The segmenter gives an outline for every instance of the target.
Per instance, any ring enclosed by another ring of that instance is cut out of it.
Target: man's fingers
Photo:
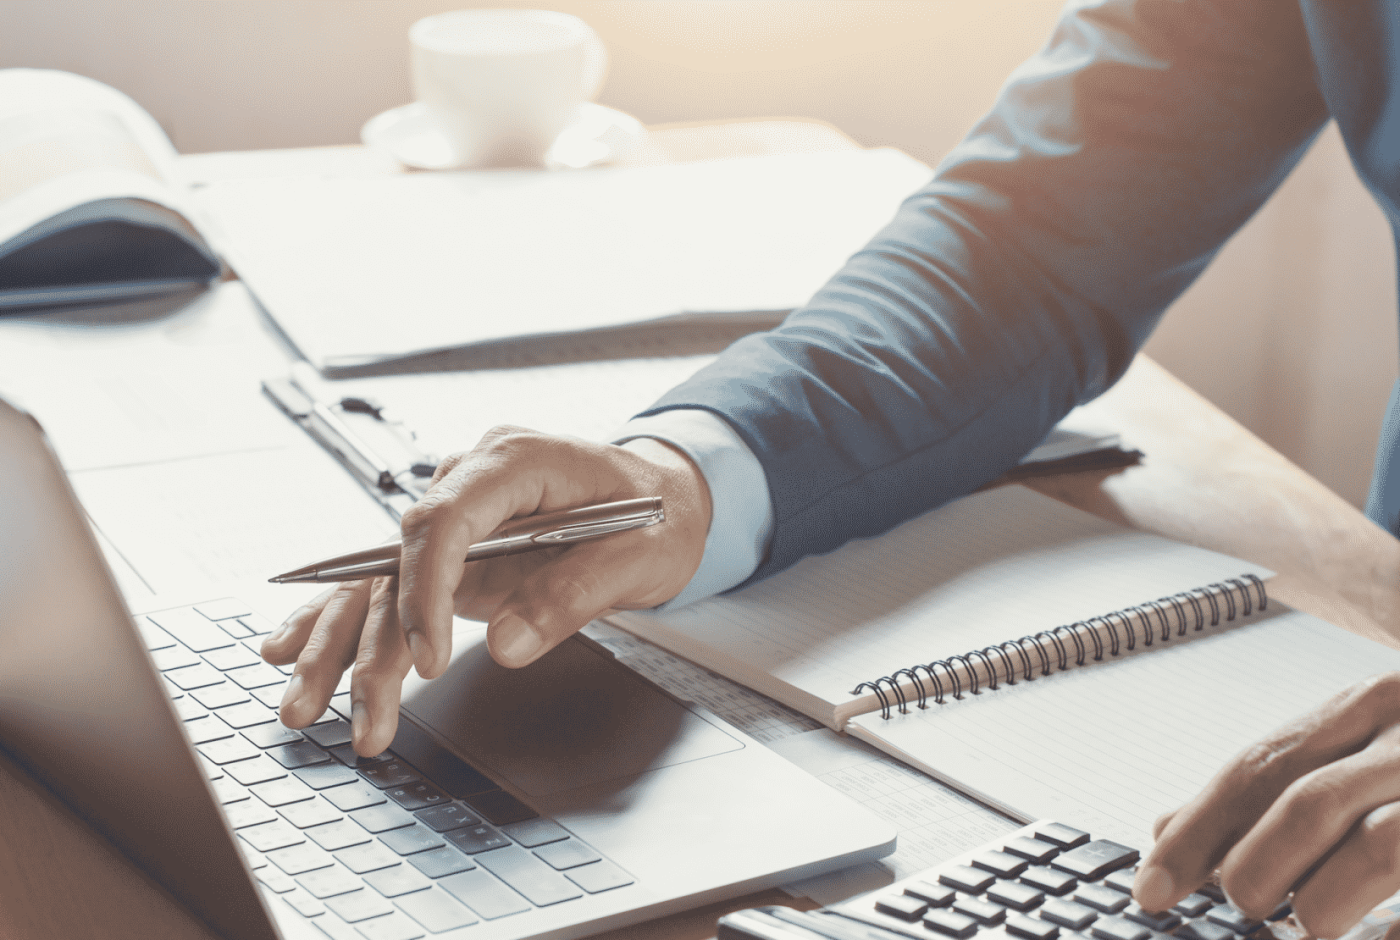
[[[397,610],[397,578],[385,578],[376,583],[370,598],[365,622],[352,671],[351,699],[352,707],[352,742],[357,753],[365,757],[376,756],[389,746],[396,732],[403,679],[413,664],[400,623]]]
[[[372,581],[361,581],[334,592],[322,610],[297,660],[295,670],[287,685],[280,708],[281,721],[288,727],[301,728],[318,719],[327,707],[342,674],[352,661],[366,614]]]
[[[294,662],[308,639],[323,608],[338,591],[347,589],[345,585],[338,585],[323,592],[311,601],[296,609],[277,630],[265,637],[259,650],[265,661],[275,665],[281,665]]]
[[[1371,811],[1353,827],[1344,840],[1295,893],[1292,902],[1296,918],[1314,937],[1335,938],[1344,933],[1371,910],[1400,889],[1400,804],[1391,803]]]

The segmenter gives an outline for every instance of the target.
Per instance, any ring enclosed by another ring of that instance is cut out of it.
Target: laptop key
[[[195,665],[171,670],[163,673],[164,677],[181,689],[186,691],[219,684],[223,682],[222,674],[200,661]]]
[[[280,897],[304,917],[309,918],[317,917],[325,913],[325,908],[323,904],[302,889],[295,889]]]
[[[400,857],[393,853],[380,843],[373,841],[338,851],[334,855],[341,863],[357,874],[362,874],[401,863]]]
[[[469,870],[477,866],[465,855],[452,847],[444,847],[409,856],[407,861],[426,876],[430,878],[439,878],[462,871]]]
[[[452,803],[445,805],[432,807],[419,811],[415,814],[418,819],[438,832],[445,832],[468,825],[479,825],[482,821],[467,810],[465,806],[458,803]],[[512,836],[521,844],[530,845],[517,837]],[[567,837],[567,832],[556,826],[563,835],[561,837]]]
[[[313,789],[322,790],[358,781],[356,771],[337,763],[328,762],[320,764],[296,768],[293,772],[296,776]]]
[[[237,736],[229,737],[201,744],[196,748],[200,754],[209,760],[217,764],[224,764],[247,759],[258,756],[261,752],[247,740]]]
[[[204,654],[204,660],[216,669],[223,671],[256,664],[262,662],[259,655],[240,643],[229,647],[210,651]]]
[[[225,805],[249,799],[249,791],[231,779],[225,777],[211,780],[210,784],[219,802]]]
[[[385,803],[355,811],[350,814],[350,818],[369,832],[377,834],[413,825],[415,821],[413,815],[393,804]]]
[[[576,886],[531,853],[515,845],[475,856],[477,864],[490,871],[537,906],[545,906],[581,897],[582,893]]]
[[[303,740],[302,741],[267,750],[267,755],[285,768],[294,769],[327,762],[331,759],[325,752],[310,742]]]
[[[202,602],[193,606],[195,611],[209,620],[219,620],[250,615],[252,612],[246,602],[233,598],[222,598],[214,600]]]
[[[269,806],[280,807],[311,799],[316,793],[291,776],[256,785],[250,788],[251,792]]]
[[[468,798],[468,805],[488,821],[497,825],[502,825],[524,821],[539,816],[536,812],[507,792],[499,790],[475,795]]]
[[[363,886],[361,878],[351,873],[342,866],[331,864],[331,865],[303,874],[296,879],[299,884],[314,897],[322,899],[351,892]]]
[[[397,759],[378,763],[360,770],[361,775],[370,783],[381,789],[399,788],[411,783],[418,782],[422,779],[417,771]]]
[[[287,805],[277,810],[288,822],[300,829],[304,829],[340,820],[344,815],[328,802],[318,797]]]
[[[515,842],[527,848],[535,848],[539,846],[568,839],[571,833],[552,820],[536,818],[531,820],[502,826],[502,830],[508,834]],[[438,810],[430,810],[417,814],[426,822],[428,813],[443,812],[450,808],[445,807]]]
[[[387,795],[405,809],[412,811],[446,803],[448,798],[435,787],[425,782],[420,781],[401,788],[392,788],[385,791]]]
[[[303,730],[303,734],[325,749],[349,743],[351,739],[351,727],[349,723],[338,719],[311,726]]]
[[[604,860],[565,871],[564,875],[588,893],[594,894],[627,886],[634,883],[633,879],[611,861]]]
[[[269,865],[255,873],[255,878],[274,892],[281,894],[294,890],[297,886],[296,882],[289,876]]]
[[[162,672],[197,665],[201,662],[200,657],[189,651],[172,643],[164,649],[151,651],[151,658],[157,670]]]
[[[377,790],[360,781],[322,790],[321,794],[339,809],[349,812],[370,806],[387,803],[387,799]]]
[[[209,709],[216,709],[248,702],[251,698],[245,691],[231,683],[222,683],[191,691],[191,697]]]
[[[461,850],[469,854],[475,854],[500,848],[511,844],[509,839],[491,826],[483,825],[458,829],[445,834],[446,839]]]
[[[368,842],[371,837],[365,830],[347,819],[343,819],[304,830],[306,835],[327,851],[335,851]]]
[[[546,844],[535,849],[533,853],[556,870],[564,870],[597,861],[602,857],[585,844],[575,839],[570,839],[565,841]]]
[[[424,930],[418,924],[399,912],[394,912],[388,915],[357,923],[356,930],[367,940],[422,940],[426,935]]]
[[[442,890],[433,889],[407,895],[396,899],[395,904],[417,922],[434,934],[478,923],[477,918],[465,907]]]
[[[172,636],[145,617],[138,617],[133,619],[148,650],[153,651],[170,648],[176,645]]]
[[[379,756],[366,758],[358,755],[353,749],[353,745],[347,743],[327,749],[329,753],[343,764],[350,767],[361,769],[396,758],[389,752],[385,752]]]
[[[173,702],[176,712],[182,721],[187,722],[197,718],[209,717],[209,711],[192,698],[188,697],[183,697]]]
[[[363,876],[363,880],[385,897],[392,898],[431,887],[432,882],[415,868],[406,864],[369,873]]]
[[[225,809],[225,815],[231,827],[236,830],[273,821],[278,818],[277,813],[265,805],[256,801],[249,800],[232,804]]]
[[[532,908],[522,897],[486,872],[478,868],[449,876],[439,880],[437,884],[468,906],[472,911],[483,919],[490,920],[523,912]]]
[[[235,730],[243,730],[257,725],[275,722],[277,713],[258,702],[250,701],[217,710],[215,714],[218,718]]]
[[[210,621],[189,608],[179,608],[146,615],[150,620],[192,650],[199,653],[232,645],[235,640]]]
[[[245,689],[249,690],[274,685],[284,685],[287,678],[274,667],[264,662],[253,664],[233,669],[223,673],[226,677]]]
[[[218,626],[235,639],[239,639],[250,638],[254,635],[253,631],[246,626],[239,619],[219,621]]]
[[[276,763],[260,754],[256,757],[232,762],[221,766],[225,773],[245,786],[250,786],[286,776],[286,770]]]
[[[431,829],[416,822],[413,826],[389,831],[379,835],[380,841],[400,855],[408,855],[442,846],[444,842]]]
[[[347,922],[355,923],[384,915],[394,910],[392,905],[378,894],[363,887],[355,891],[325,899],[326,907]]]
[[[246,738],[257,746],[264,749],[288,744],[303,740],[303,735],[298,731],[286,727],[279,722],[244,728],[240,733]]]

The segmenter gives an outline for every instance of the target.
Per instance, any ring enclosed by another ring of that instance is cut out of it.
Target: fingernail
[[[519,617],[508,615],[498,623],[499,649],[503,666],[518,667],[527,665],[539,655],[544,646],[544,640],[533,627]]]
[[[294,674],[287,684],[281,703],[280,708],[285,709],[296,704],[302,695],[304,690],[304,683],[301,674]]]
[[[418,632],[409,632],[407,641],[414,664],[421,676],[431,667],[433,657],[431,648],[424,638]]]
[[[370,732],[370,719],[368,711],[363,702],[352,702],[352,713],[351,720],[353,740],[357,746],[363,742]]]
[[[1146,865],[1139,869],[1133,884],[1133,896],[1144,910],[1153,912],[1165,910],[1169,906],[1175,887],[1172,877],[1166,870],[1155,865]]]

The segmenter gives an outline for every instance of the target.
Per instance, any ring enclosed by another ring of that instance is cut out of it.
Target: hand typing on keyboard
[[[1234,905],[1249,918],[1261,920],[1293,894],[1292,905],[1299,923],[1315,936],[1334,939],[1400,888],[1400,674],[1391,673],[1362,682],[1254,745],[1230,762],[1193,801],[1157,821],[1156,844],[1136,876],[1133,893],[1144,909],[1170,909],[1218,869],[1222,886]]]
[[[607,610],[653,607],[675,596],[687,584],[702,557],[710,516],[709,494],[699,470],[681,452],[647,437],[615,447],[511,428],[496,428],[469,453],[452,455],[441,463],[429,493],[404,515],[401,575],[340,585],[297,610],[262,645],[263,658],[273,664],[297,663],[279,711],[285,725],[302,729],[323,714],[345,669],[352,669],[352,735],[357,754],[375,756],[394,739],[403,678],[413,666],[424,679],[440,676],[450,661],[453,614],[488,622],[488,646],[495,660],[508,667],[525,666]],[[663,497],[667,520],[659,525],[577,545],[463,564],[467,548],[513,518],[596,503],[655,495]]]

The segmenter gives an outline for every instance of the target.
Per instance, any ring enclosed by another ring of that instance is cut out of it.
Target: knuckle
[[[1368,812],[1356,827],[1355,838],[1357,850],[1361,853],[1368,871],[1392,879],[1400,870],[1400,805],[1390,804]]]
[[[351,669],[351,680],[354,687],[366,690],[377,688],[382,679],[382,668],[378,659],[372,655],[359,655]]]
[[[1300,778],[1288,787],[1280,799],[1285,805],[1288,817],[1294,825],[1308,829],[1327,824],[1345,810],[1347,804],[1348,782],[1342,779],[1327,766]]]

